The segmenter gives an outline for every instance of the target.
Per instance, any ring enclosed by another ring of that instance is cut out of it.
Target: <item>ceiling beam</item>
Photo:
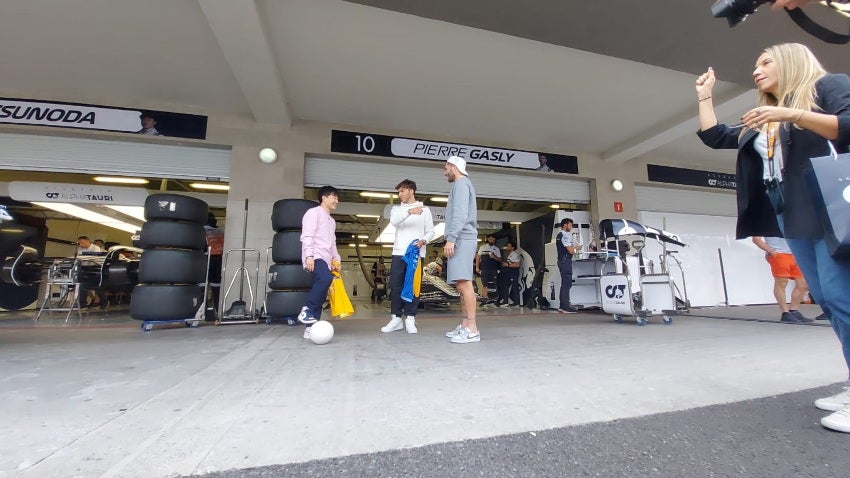
[[[277,65],[262,22],[255,1],[213,0],[197,0],[228,64],[257,122],[291,126],[292,119],[287,102],[281,74]]]
[[[685,120],[678,120],[669,125],[653,130],[647,131],[642,134],[612,148],[602,154],[603,159],[608,163],[621,164],[629,161],[689,134],[693,134],[699,127],[699,121],[698,116],[690,116]],[[715,107],[715,112],[718,118],[729,117],[733,115],[739,115],[753,106],[754,92],[749,89],[744,92],[738,94],[727,100],[719,102]]]

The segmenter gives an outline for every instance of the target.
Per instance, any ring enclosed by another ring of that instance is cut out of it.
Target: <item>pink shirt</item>
[[[339,261],[340,257],[336,247],[335,222],[328,211],[320,206],[317,206],[308,210],[304,215],[302,219],[302,233],[300,237],[302,245],[302,265],[305,265],[307,257],[311,256],[316,260],[323,259],[330,269],[333,260]]]

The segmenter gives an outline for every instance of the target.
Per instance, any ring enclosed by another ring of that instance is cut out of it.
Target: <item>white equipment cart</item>
[[[614,257],[615,266],[611,272],[604,273],[599,276],[599,294],[604,312],[612,314],[615,322],[620,322],[625,316],[634,317],[637,325],[646,325],[649,317],[661,315],[665,325],[672,325],[672,317],[679,314],[676,293],[677,288],[670,275],[667,265],[667,246],[685,246],[675,234],[624,219],[605,219],[600,222],[600,246],[610,244],[606,252]],[[661,255],[660,273],[655,273],[653,263],[645,263],[640,252],[644,244],[644,240],[653,239],[660,242],[665,252]],[[633,237],[632,245],[637,251],[637,255],[625,256],[621,250],[623,246],[623,238]],[[687,304],[686,295],[682,303]]]

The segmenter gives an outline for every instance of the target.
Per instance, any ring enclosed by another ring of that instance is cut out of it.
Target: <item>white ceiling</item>
[[[554,37],[544,42],[498,32],[506,29],[480,28],[337,0],[4,0],[0,20],[0,96],[85,101],[119,105],[171,105],[179,111],[239,116],[265,123],[288,124],[302,120],[349,124],[361,129],[386,128],[422,137],[445,136],[483,144],[505,144],[563,154],[597,154],[615,163],[648,156],[653,162],[731,171],[734,159],[730,153],[709,151],[696,140],[695,101],[693,64],[710,64],[695,45],[712,42],[712,38],[681,39],[681,32],[647,54],[630,53],[654,48],[631,43],[632,50],[615,48],[618,31],[628,40],[622,22],[610,21],[609,35],[596,27],[578,48],[563,46]],[[720,82],[714,97],[729,101],[723,110],[730,119],[740,114],[755,98],[748,84]],[[657,23],[641,26],[661,36],[671,19],[659,13]],[[754,59],[763,42],[750,41],[735,46]],[[532,0],[537,15],[545,15],[554,3]],[[711,1],[704,1],[692,14],[707,16]],[[759,12],[761,22],[785,20],[775,14]],[[728,34],[746,37],[745,24]],[[500,11],[500,20],[511,21],[510,12]],[[606,49],[617,50],[615,57],[598,53]],[[625,59],[630,54],[654,65]],[[619,20],[631,13],[617,8]],[[748,75],[751,61],[740,66]],[[646,18],[656,18],[655,12],[642,12]],[[644,8],[661,8],[653,0]],[[412,2],[427,9],[427,2]]]

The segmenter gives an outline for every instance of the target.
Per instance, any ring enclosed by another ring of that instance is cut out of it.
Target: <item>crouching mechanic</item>
[[[425,246],[434,236],[434,225],[431,210],[415,200],[416,182],[406,179],[395,186],[401,203],[391,209],[390,222],[396,229],[396,233],[392,253],[392,259],[390,271],[390,278],[391,320],[380,331],[387,333],[402,329],[402,316],[406,332],[413,334],[417,333],[415,318],[420,298],[415,294],[413,300],[408,302],[402,299],[402,293],[410,265],[404,258],[408,248],[415,241],[419,251],[419,257],[414,274],[421,274],[421,264],[426,252]]]
[[[302,233],[300,237],[302,246],[302,263],[305,270],[313,273],[313,283],[307,299],[298,316],[298,321],[307,325],[304,334],[304,338],[310,338],[310,326],[321,319],[322,307],[328,295],[328,291],[333,279],[332,270],[339,270],[340,256],[336,247],[335,222],[330,213],[337,208],[339,200],[337,189],[331,186],[324,186],[318,189],[319,205],[308,210],[302,218]]]

